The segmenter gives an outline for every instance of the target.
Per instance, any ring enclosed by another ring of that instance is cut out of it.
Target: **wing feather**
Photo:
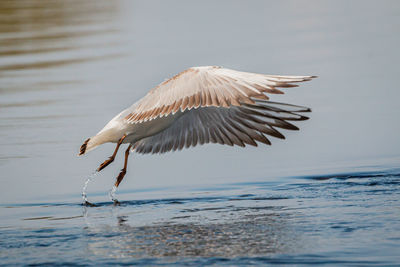
[[[179,111],[183,112],[193,109],[213,106],[227,108],[231,106],[254,105],[256,100],[268,100],[266,93],[271,94],[281,94],[284,93],[275,87],[291,87],[298,86],[294,83],[311,80],[315,76],[288,76],[268,75],[242,72],[214,66],[208,66],[204,67],[193,67],[186,70],[165,81],[154,88],[143,98],[122,113],[122,118],[128,123],[139,123],[178,112]]]
[[[269,145],[270,141],[265,135],[283,139],[285,138],[276,128],[292,130],[298,130],[296,126],[286,121],[289,120],[306,120],[309,118],[298,113],[311,112],[309,108],[282,103],[260,100],[255,100],[255,105],[230,106],[229,108],[219,107],[202,107],[185,111],[170,127],[155,135],[140,140],[136,143],[135,150],[139,153],[166,153],[164,152],[179,150],[200,144],[213,143],[242,146],[249,145],[257,146],[257,141]]]

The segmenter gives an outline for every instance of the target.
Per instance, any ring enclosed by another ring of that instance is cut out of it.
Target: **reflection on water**
[[[123,201],[119,207],[109,202],[96,203],[97,207],[87,207],[77,203],[52,203],[1,205],[0,212],[6,216],[0,225],[0,251],[4,249],[7,253],[0,254],[0,262],[7,264],[31,263],[42,264],[89,264],[93,265],[132,264],[154,265],[177,264],[201,265],[206,264],[288,264],[369,265],[392,265],[399,262],[398,254],[400,235],[399,214],[400,176],[398,169],[385,172],[373,172],[325,175],[317,177],[290,178],[287,183],[266,183],[230,184],[217,188],[213,193],[185,190],[187,197],[173,198],[162,198],[163,192],[155,192],[160,198],[141,200]]]
[[[286,219],[278,214],[262,214],[247,215],[243,218],[237,218],[227,223],[199,224],[193,224],[189,223],[179,224],[168,223],[160,225],[137,227],[132,227],[126,223],[127,219],[122,216],[118,217],[119,221],[118,227],[108,228],[110,227],[89,228],[87,234],[90,237],[88,241],[88,248],[91,253],[100,256],[105,254],[112,258],[123,258],[127,257],[140,258],[167,257],[237,257],[263,255],[269,255],[275,253],[289,253],[295,251],[298,244],[296,233],[286,225]],[[105,239],[101,234],[107,231],[109,236]]]
[[[4,75],[4,71],[14,71],[28,69],[37,69],[61,66],[67,64],[79,63],[92,58],[83,58],[77,55],[71,57],[70,50],[77,50],[82,49],[85,45],[85,38],[93,38],[94,35],[103,35],[115,31],[111,28],[106,28],[102,27],[107,21],[111,20],[117,11],[117,6],[115,1],[48,1],[0,1],[0,49],[1,62],[0,69]],[[106,44],[101,43],[90,43],[90,48]]]
[[[84,85],[89,79],[93,79],[93,74],[89,70],[99,61],[106,63],[121,56],[115,36],[118,32],[113,23],[119,11],[119,4],[115,1],[74,1],[49,0],[39,1],[33,0],[11,1],[0,1],[0,147],[0,163],[6,170],[15,169],[14,160],[19,159],[31,158],[40,153],[47,154],[52,147],[42,145],[60,143],[66,140],[57,140],[61,130],[71,126],[79,115],[78,111],[74,112],[74,105],[81,105],[78,98],[83,94],[81,88],[90,91],[89,87]],[[25,162],[18,162],[20,167]],[[41,146],[40,149],[31,146]]]
[[[114,1],[53,1],[49,0],[39,1],[31,0],[11,1],[0,1],[0,107],[3,111],[2,118],[14,112],[6,108],[39,106],[52,104],[56,99],[32,99],[38,96],[26,92],[52,90],[78,84],[85,80],[79,79],[70,71],[60,68],[64,66],[84,63],[90,61],[116,57],[115,52],[106,51],[111,43],[109,38],[116,32],[110,23],[118,11],[118,4]],[[53,96],[39,95],[43,97],[50,98]],[[88,50],[95,51],[99,52],[88,53]],[[14,99],[19,99],[16,103]]]
[[[121,202],[121,206],[112,207],[110,203],[101,203],[99,208],[84,207],[84,216],[87,227],[85,234],[88,239],[88,250],[94,255],[98,256],[107,255],[112,258],[135,258],[186,257],[236,257],[266,255],[277,253],[292,253],[298,250],[300,242],[300,234],[296,233],[291,221],[293,219],[292,212],[286,212],[284,206],[280,206],[281,199],[263,201],[254,195],[240,195],[238,196],[187,198]]]

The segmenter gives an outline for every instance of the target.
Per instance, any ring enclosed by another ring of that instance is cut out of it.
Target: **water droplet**
[[[96,177],[98,173],[99,172],[95,171],[90,175],[88,176],[84,184],[82,192],[83,201],[84,203],[88,203],[87,196],[86,192],[87,188],[88,185],[91,180],[94,179],[95,175]]]
[[[114,184],[113,186],[109,193],[109,198],[110,196],[111,201],[115,202],[118,201],[115,196],[115,191],[116,193],[117,188]]]

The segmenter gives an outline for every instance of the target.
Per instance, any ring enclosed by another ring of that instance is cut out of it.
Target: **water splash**
[[[115,196],[115,191],[116,193],[117,188],[114,184],[113,186],[109,193],[110,200],[114,202],[115,203],[119,202],[118,201]]]
[[[90,175],[89,175],[84,184],[82,192],[82,196],[84,204],[89,203],[87,198],[87,194],[86,193],[87,187],[90,181],[95,178],[96,175],[97,177],[98,172],[97,170],[95,171]]]

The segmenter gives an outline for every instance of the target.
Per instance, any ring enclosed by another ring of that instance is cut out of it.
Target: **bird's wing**
[[[219,107],[239,106],[243,104],[254,104],[255,99],[269,100],[265,93],[276,94],[283,94],[283,92],[277,89],[279,87],[296,87],[295,83],[310,80],[316,76],[285,76],[267,75],[243,72],[212,66],[206,67],[192,67],[167,80],[151,90],[148,94],[124,112],[123,120],[129,123],[138,123],[181,111],[189,110],[193,108],[214,106]]]
[[[213,143],[226,144],[231,146],[236,145],[244,147],[246,144],[257,146],[256,141],[267,144],[271,144],[264,134],[283,139],[284,137],[276,128],[292,130],[298,130],[298,127],[287,121],[299,121],[309,119],[300,113],[312,111],[309,108],[281,103],[259,100],[255,100],[255,104],[245,104],[241,106],[234,106],[229,108],[217,107],[209,107],[194,109],[187,111],[167,129],[153,136],[142,139],[135,144],[135,151],[139,153],[162,153],[174,150],[180,150],[185,147],[195,146],[198,144]]]

